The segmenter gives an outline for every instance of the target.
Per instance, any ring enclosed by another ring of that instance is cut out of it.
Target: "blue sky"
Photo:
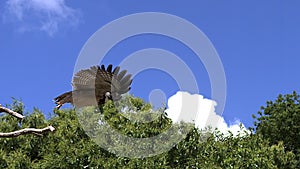
[[[130,14],[142,12],[162,12],[178,16],[187,20],[195,25],[207,35],[217,51],[224,67],[227,83],[227,99],[223,115],[228,124],[238,119],[248,127],[253,125],[251,114],[256,113],[267,100],[275,99],[278,94],[290,93],[294,90],[299,92],[300,36],[300,2],[295,0],[287,1],[272,0],[266,1],[203,1],[193,0],[184,2],[179,0],[165,1],[154,0],[150,1],[133,0],[129,1],[103,0],[92,0],[88,1],[74,0],[55,0],[46,2],[35,0],[28,0],[26,4],[21,0],[6,0],[0,2],[0,31],[1,95],[0,100],[1,104],[11,103],[11,97],[21,98],[25,104],[27,110],[31,110],[35,105],[45,113],[51,112],[54,107],[53,98],[62,93],[71,90],[71,81],[75,64],[80,51],[85,43],[93,33],[106,24],[116,19]],[[191,50],[176,40],[165,37],[153,35],[141,35],[124,40],[109,51],[102,63],[109,63],[118,64],[128,55],[138,50],[149,48],[161,48],[172,52],[181,57],[195,74],[201,94],[206,98],[211,98],[211,92],[209,78],[203,65]],[[139,74],[133,81],[131,93],[147,100],[149,92],[153,89],[160,88],[166,93],[167,97],[175,94],[178,89],[174,80],[162,72],[150,70]]]

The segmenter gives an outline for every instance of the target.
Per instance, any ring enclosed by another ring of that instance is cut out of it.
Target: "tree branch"
[[[23,119],[25,116],[22,115],[9,109],[5,107],[3,107],[0,103],[0,112],[5,112],[19,119]]]
[[[21,129],[16,131],[5,133],[1,133],[0,131],[0,138],[11,137],[16,137],[22,135],[29,134],[33,134],[41,136],[42,134],[51,131],[52,133],[55,129],[54,127],[50,126],[49,126],[42,129],[30,128]],[[0,103],[0,112],[5,112],[19,119],[24,119],[22,118],[26,117],[5,107],[3,107]]]
[[[20,135],[31,134],[38,134],[38,135],[51,131],[52,133],[55,129],[55,128],[51,126],[47,126],[49,127],[46,127],[42,129],[31,128],[27,128],[11,132],[5,133],[0,133],[0,137],[16,137]]]

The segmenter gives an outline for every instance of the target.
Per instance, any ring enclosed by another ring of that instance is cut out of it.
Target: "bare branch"
[[[23,119],[25,116],[22,115],[9,109],[5,107],[3,107],[0,103],[0,112],[5,112],[19,119]]]
[[[47,126],[49,127],[46,127],[42,129],[31,128],[27,128],[11,132],[5,133],[0,133],[0,137],[4,138],[5,137],[16,137],[21,135],[30,134],[35,134],[40,135],[50,131],[52,132],[56,129],[55,128],[51,126]]]
[[[11,132],[5,133],[1,133],[0,131],[0,138],[11,137],[16,137],[22,135],[29,134],[33,134],[37,135],[42,136],[42,134],[50,131],[52,132],[56,129],[54,127],[50,126],[49,126],[42,129],[31,128],[27,128]],[[16,112],[5,107],[3,107],[0,103],[0,112],[5,112],[19,119],[24,119],[22,118],[26,117]]]

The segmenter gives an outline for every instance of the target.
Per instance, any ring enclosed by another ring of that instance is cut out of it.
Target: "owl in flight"
[[[120,71],[120,67],[118,66],[112,69],[114,67],[110,64],[106,69],[104,65],[98,66],[93,66],[88,69],[81,70],[74,75],[72,82],[73,90],[62,94],[54,99],[58,109],[65,103],[70,103],[74,105],[74,106],[78,108],[86,106],[90,106],[102,104],[109,100],[116,101],[120,99],[122,94],[128,92],[131,88],[130,86],[132,82],[131,73],[126,75],[127,71],[126,70]]]

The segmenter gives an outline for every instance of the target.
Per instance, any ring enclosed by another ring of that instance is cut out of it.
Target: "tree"
[[[266,106],[262,106],[260,111],[258,113],[259,117],[253,116],[256,120],[254,124],[255,124],[256,128],[256,133],[261,135],[270,142],[270,145],[278,144],[283,142],[284,147],[286,151],[290,151],[294,152],[297,156],[298,162],[300,159],[300,96],[295,91],[291,94],[279,95],[275,101],[267,101]],[[299,162],[297,167],[300,167],[300,162]]]
[[[40,135],[47,132],[51,131],[51,132],[55,130],[55,128],[51,126],[47,126],[47,127],[41,129],[31,128],[25,128],[21,129],[17,127],[12,131],[2,132],[0,132],[0,137],[16,137],[22,135],[29,134],[33,134]],[[25,116],[17,112],[6,107],[3,107],[0,103],[0,112],[5,112],[10,115],[14,117],[19,119],[20,121],[24,119]],[[13,105],[13,108],[20,111],[23,107],[22,108],[23,104],[19,102],[17,102],[16,99]],[[11,122],[11,117],[4,116],[3,118],[7,120],[6,122],[9,121]],[[13,122],[16,123],[16,122],[17,121]]]
[[[271,145],[276,144],[283,141],[285,147],[287,151],[292,151],[295,153],[300,153],[300,96],[295,91],[291,94],[287,94],[283,96],[280,94],[275,101],[267,101],[266,106],[262,106],[260,111],[258,112],[259,116],[257,119],[254,115],[255,120],[256,119],[255,123],[256,129],[256,133],[262,135],[270,141]]]
[[[267,169],[272,168],[296,168],[296,164],[295,155],[291,152],[286,152],[282,144],[271,146],[270,147],[268,141],[257,135],[253,134],[241,133],[237,136],[229,135],[231,136],[225,136],[221,133],[217,131],[213,132],[209,138],[204,142],[199,141],[201,136],[201,132],[195,128],[184,141],[174,147],[168,154],[171,158],[169,160],[172,168],[203,168],[208,169],[213,168],[217,169],[230,168],[263,168]]]
[[[93,141],[86,131],[97,132],[97,128],[103,127],[102,131],[105,135],[105,131],[107,124],[122,133],[122,134],[137,138],[143,138],[156,135],[165,131],[173,124],[175,132],[181,132],[182,127],[193,125],[188,123],[180,123],[172,124],[171,120],[167,118],[162,109],[153,111],[150,114],[151,106],[140,99],[129,96],[125,96],[118,106],[109,101],[100,109],[93,107],[87,107],[78,112],[73,109],[54,110],[54,115],[47,120],[44,116],[42,112],[36,109],[23,119],[22,127],[40,127],[51,125],[57,128],[53,134],[46,134],[41,137],[37,137],[33,135],[22,136],[14,138],[4,138],[0,139],[0,168],[112,168],[160,168],[164,169],[173,168],[202,168],[206,169],[237,168],[296,168],[295,153],[286,151],[282,142],[271,146],[268,141],[259,135],[255,134],[242,134],[235,137],[233,135],[225,136],[221,132],[206,130],[202,131],[193,127],[188,131],[187,136],[171,148],[171,150],[151,157],[134,158],[122,157],[100,146]],[[1,130],[7,129],[11,130],[18,127],[19,124],[14,121],[6,123],[7,119],[0,117]],[[141,146],[130,144],[126,148],[121,144],[116,144],[116,150],[121,150],[132,151],[134,146]],[[143,124],[138,121],[132,120],[134,116],[141,116],[138,118],[150,119],[154,117],[155,120]],[[117,137],[102,137],[102,140],[111,139],[117,141],[121,140]],[[120,106],[128,113],[124,114],[118,113],[119,107]],[[159,148],[167,145],[158,145],[154,143],[152,149]],[[17,112],[24,112],[23,107]],[[105,122],[99,124],[99,120],[104,120]],[[168,139],[173,136],[163,136]],[[82,114],[86,118],[81,118]],[[83,126],[80,124],[88,124]]]
[[[18,121],[10,115],[4,115],[0,116],[0,131],[4,132],[8,132],[15,131],[20,132],[19,134],[17,134],[18,137],[14,137],[15,135],[10,136],[12,137],[0,138],[0,168],[30,168],[31,161],[35,161],[41,159],[41,155],[43,144],[43,140],[47,139],[47,133],[37,133],[33,130],[30,129],[40,128],[46,128],[50,126],[48,122],[44,119],[44,115],[40,111],[36,109],[28,116],[23,116],[24,113],[24,105],[20,102],[15,100],[11,106],[5,106],[7,107],[11,107],[10,109],[6,109],[15,113],[20,114],[17,116],[23,117],[22,121]],[[26,128],[31,130],[31,133],[26,133],[22,133],[22,128]],[[33,135],[24,135],[26,134],[30,134],[35,134]]]

